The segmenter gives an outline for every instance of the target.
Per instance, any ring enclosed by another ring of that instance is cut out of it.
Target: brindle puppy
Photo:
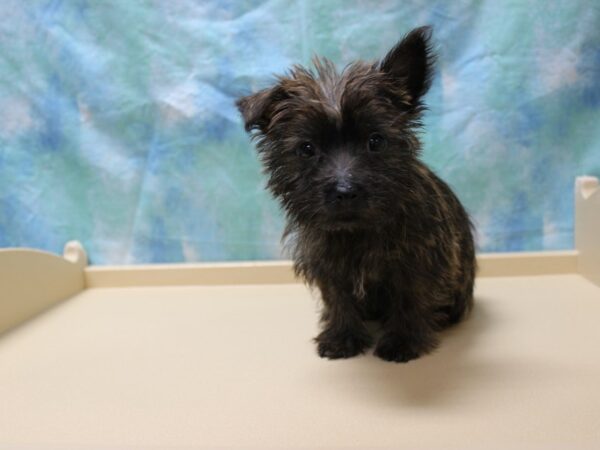
[[[405,362],[427,353],[438,345],[438,331],[461,320],[472,307],[475,270],[474,244],[468,215],[451,189],[418,159],[421,146],[417,135],[424,107],[421,99],[431,85],[434,56],[430,46],[431,28],[423,27],[411,31],[378,63],[355,62],[339,73],[328,59],[315,59],[315,72],[297,65],[285,76],[279,77],[274,86],[238,100],[237,104],[244,118],[246,131],[253,132],[268,178],[268,188],[281,203],[287,215],[288,223],[284,236],[290,238],[295,269],[309,284],[318,286],[323,298],[322,331],[316,338],[319,355],[330,359],[351,357],[365,351],[372,342],[364,321],[375,320],[381,322],[382,332],[374,353],[387,361]]]

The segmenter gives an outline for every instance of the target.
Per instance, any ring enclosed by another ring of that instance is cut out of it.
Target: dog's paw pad
[[[323,335],[323,334],[316,338],[317,344],[317,350],[320,357],[331,359],[349,358],[363,353],[369,345],[369,339],[362,336],[359,336],[347,333],[331,336]]]
[[[374,355],[386,361],[404,363],[418,358],[428,351],[421,346],[396,336],[384,336],[379,341],[374,352]]]

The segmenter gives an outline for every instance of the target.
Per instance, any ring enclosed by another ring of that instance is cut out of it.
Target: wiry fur
[[[451,189],[419,160],[420,144],[417,134],[424,108],[421,99],[430,86],[434,59],[430,44],[431,29],[424,27],[412,31],[379,63],[354,62],[338,74],[332,63],[324,59],[314,60],[315,71],[296,66],[272,87],[237,101],[247,130],[252,131],[268,177],[268,187],[284,208],[288,221],[285,233],[290,243],[296,272],[310,284],[320,288],[324,305],[322,316],[323,330],[317,339],[319,355],[330,358],[349,357],[365,351],[372,341],[364,323],[367,319],[380,321],[383,332],[375,348],[375,354],[386,360],[404,362],[431,351],[438,343],[438,331],[461,320],[471,308],[475,268],[474,245],[468,216]],[[340,214],[340,198],[327,194],[342,185],[359,192]],[[385,148],[380,151],[369,151],[369,136],[384,136]],[[298,151],[308,141],[315,153],[303,157]]]

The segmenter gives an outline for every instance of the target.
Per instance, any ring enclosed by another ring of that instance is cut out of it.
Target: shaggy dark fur
[[[285,235],[291,243],[296,272],[310,284],[318,286],[323,298],[322,331],[316,338],[319,356],[330,358],[348,358],[363,352],[372,344],[364,321],[375,320],[381,322],[382,332],[374,353],[385,360],[405,362],[431,351],[438,345],[438,331],[461,320],[472,306],[475,268],[474,246],[469,218],[452,190],[419,160],[420,144],[417,135],[424,106],[421,99],[430,86],[434,59],[430,45],[431,29],[424,27],[413,30],[378,63],[355,62],[339,73],[328,59],[315,59],[315,71],[296,66],[272,87],[238,100],[237,104],[244,118],[246,130],[253,133],[268,177],[268,187],[287,212],[288,223]]]

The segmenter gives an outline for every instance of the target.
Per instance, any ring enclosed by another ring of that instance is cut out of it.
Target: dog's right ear
[[[241,113],[244,121],[245,131],[250,132],[254,130],[258,130],[263,133],[266,133],[276,109],[277,103],[287,98],[285,91],[281,86],[276,86],[271,88],[265,89],[251,95],[239,98],[235,103]]]
[[[380,64],[380,70],[385,73],[402,85],[408,95],[410,103],[414,106],[419,106],[421,97],[428,91],[431,84],[433,72],[433,68],[436,58],[431,44],[432,28],[428,26],[424,26],[413,30],[406,35],[384,58]]]

